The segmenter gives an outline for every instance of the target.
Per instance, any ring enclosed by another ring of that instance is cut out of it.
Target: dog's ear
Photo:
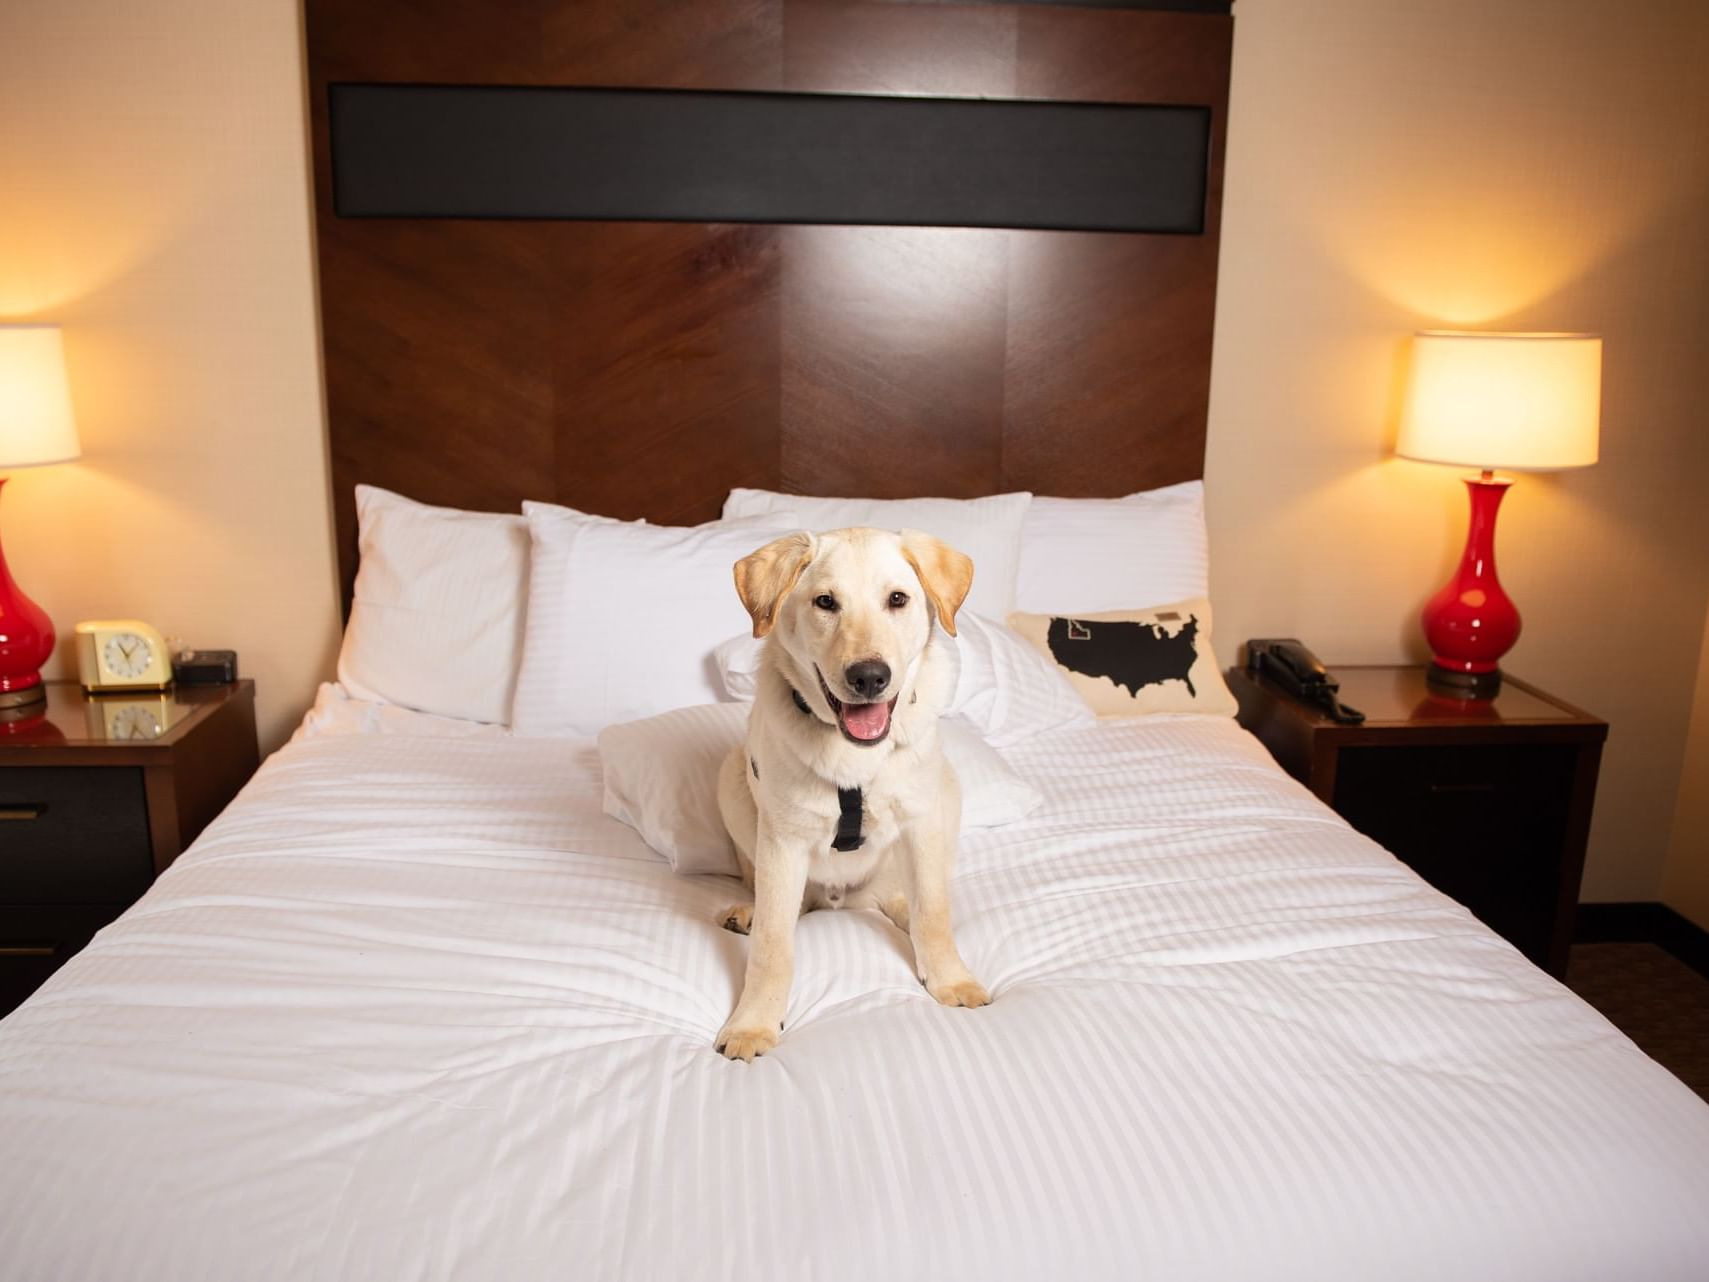
[[[900,532],[902,554],[914,569],[946,632],[952,636],[956,635],[955,616],[965,600],[973,581],[974,567],[972,559],[930,535],[911,530],[904,530]]]
[[[753,620],[753,637],[765,637],[774,627],[782,604],[815,554],[814,536],[806,532],[798,532],[770,542],[734,565],[734,576],[737,593]]]

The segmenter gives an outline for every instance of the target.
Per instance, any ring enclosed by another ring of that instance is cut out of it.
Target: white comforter
[[[747,944],[715,924],[734,883],[678,879],[626,828],[603,816],[592,745],[450,735],[421,719],[372,716],[366,734],[307,735],[271,759],[239,800],[137,905],[0,1028],[0,1278],[53,1279],[969,1278],[1698,1280],[1709,1276],[1709,1109],[1591,1010],[1295,786],[1231,723],[1192,718],[1067,730],[1007,754],[1048,796],[1038,815],[965,841],[956,890],[961,949],[996,1001],[978,1012],[938,1008],[912,978],[906,941],[875,913],[817,913],[800,922],[797,978],[781,1047],[749,1067],[715,1055],[711,1040],[733,1002]]]

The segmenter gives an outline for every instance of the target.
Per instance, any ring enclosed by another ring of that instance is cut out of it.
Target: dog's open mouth
[[[859,704],[847,703],[837,698],[830,690],[821,673],[815,668],[824,697],[836,717],[840,729],[846,738],[859,744],[872,745],[885,739],[889,731],[896,700]]]

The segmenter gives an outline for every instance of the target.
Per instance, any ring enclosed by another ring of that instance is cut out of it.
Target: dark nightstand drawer
[[[0,906],[0,1015],[8,1013],[123,910],[115,905]]]
[[[1548,957],[1555,924],[1555,901],[1573,794],[1576,749],[1570,745],[1526,744],[1522,745],[1392,746],[1345,747],[1340,753],[1333,805],[1354,827],[1383,844],[1438,889],[1473,909],[1483,921],[1540,963]]]
[[[130,903],[148,887],[154,874],[142,769],[114,766],[81,768],[29,767],[0,771],[0,904]]]

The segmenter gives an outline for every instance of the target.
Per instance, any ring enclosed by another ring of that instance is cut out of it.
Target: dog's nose
[[[860,698],[875,701],[887,688],[891,678],[891,670],[888,664],[880,660],[866,660],[849,665],[845,670],[845,677],[850,687]]]

